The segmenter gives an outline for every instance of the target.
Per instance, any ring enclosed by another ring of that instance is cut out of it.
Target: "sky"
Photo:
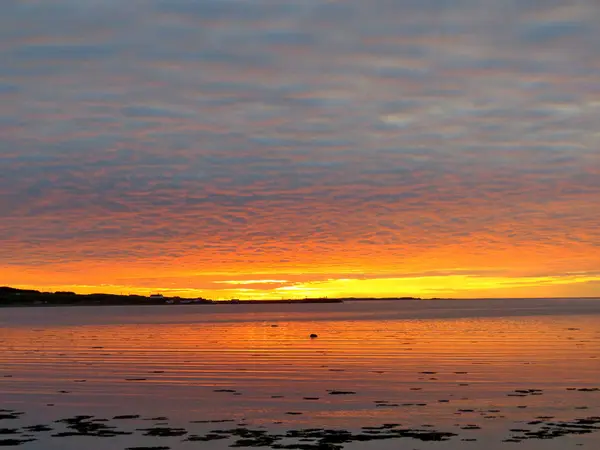
[[[5,0],[0,5],[0,285],[48,290],[201,296],[215,299],[402,296],[479,298],[483,297],[600,296],[600,4],[593,0]]]

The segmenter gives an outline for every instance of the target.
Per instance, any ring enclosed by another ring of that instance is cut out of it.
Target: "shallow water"
[[[284,434],[291,429],[326,428],[365,434],[361,427],[401,424],[395,428],[455,433],[442,442],[425,442],[413,436],[339,444],[345,448],[506,448],[559,449],[600,447],[600,423],[575,422],[600,415],[600,300],[489,300],[481,301],[417,301],[291,305],[221,305],[124,307],[0,308],[0,408],[24,413],[13,418],[0,419],[0,445],[3,439],[37,439],[20,445],[24,449],[115,449],[145,446],[177,448],[227,448],[241,436],[207,442],[185,442],[190,433],[204,437],[209,430],[245,429]],[[57,436],[68,424],[54,422],[77,415],[111,419],[103,423],[134,434],[109,437]],[[530,435],[516,444],[505,440],[526,435],[510,429],[527,429],[531,434],[542,428],[574,431],[551,439]],[[182,436],[154,437],[143,435],[158,422],[160,427],[182,427]],[[319,439],[301,441],[289,437],[274,441],[273,448],[294,443],[313,444]],[[25,426],[47,424],[53,431],[24,431]],[[139,418],[113,419],[117,415],[139,415]],[[190,421],[227,420],[213,423],[190,423]]]

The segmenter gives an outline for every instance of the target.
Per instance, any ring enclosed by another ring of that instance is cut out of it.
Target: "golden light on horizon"
[[[0,194],[0,284],[50,290],[129,293],[160,292],[216,298],[269,298],[317,296],[417,296],[421,297],[600,296],[600,151],[600,103],[597,99],[600,54],[593,0],[565,8],[542,1],[534,7],[484,0],[477,7],[448,1],[443,8],[417,2],[383,2],[367,8],[359,2],[328,2],[326,20],[320,20],[320,4],[280,9],[248,1],[262,13],[246,15],[230,7],[207,29],[191,22],[183,10],[203,5],[174,6],[169,17],[196,46],[192,50],[168,30],[144,26],[166,21],[164,8],[149,2],[122,22],[97,22],[106,32],[55,28],[65,12],[48,5],[48,35],[39,36],[36,6],[0,15],[0,27],[7,30],[7,53],[0,60],[0,124],[2,128]],[[84,2],[77,12],[96,24],[97,10]],[[106,7],[112,18],[122,8],[116,2]],[[130,52],[133,41],[144,43],[144,52]]]
[[[393,278],[355,279],[331,279],[319,281],[298,282],[272,287],[263,286],[264,280],[227,280],[226,285],[251,285],[260,284],[261,288],[236,287],[232,288],[206,289],[177,288],[165,286],[145,287],[141,288],[130,285],[42,285],[16,285],[15,287],[26,289],[40,289],[46,291],[72,291],[83,294],[99,293],[148,295],[159,292],[167,296],[202,297],[217,300],[225,300],[236,298],[243,300],[256,299],[265,299],[342,298],[354,297],[361,298],[383,298],[406,297],[435,298],[484,298],[533,297],[579,297],[594,296],[594,290],[588,291],[577,288],[588,283],[600,283],[600,276],[592,276],[584,274],[574,274],[569,276],[555,277],[521,277],[517,278],[458,275]],[[268,285],[275,281],[266,279]]]

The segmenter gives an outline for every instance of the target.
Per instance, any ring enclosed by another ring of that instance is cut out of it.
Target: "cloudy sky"
[[[590,0],[2,0],[0,10],[0,285],[95,292],[158,292],[222,298],[267,298],[350,295],[452,297],[600,295],[600,3]]]

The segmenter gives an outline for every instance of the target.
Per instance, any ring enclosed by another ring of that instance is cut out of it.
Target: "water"
[[[35,440],[21,444],[20,449],[94,449],[160,446],[175,449],[202,448],[228,448],[238,437],[205,442],[184,442],[191,433],[204,437],[209,430],[241,428],[277,433],[308,428],[344,429],[358,434],[362,427],[394,423],[406,428],[456,433],[444,442],[426,442],[410,438],[341,443],[344,448],[396,448],[401,444],[413,448],[504,448],[517,444],[503,441],[523,434],[510,429],[537,430],[541,427],[575,430],[574,421],[600,415],[600,333],[600,300],[524,300],[349,302],[345,304],[164,306],[132,307],[0,308],[0,408],[22,412],[17,418],[0,420],[0,441],[28,434]],[[110,419],[106,424],[134,434],[110,437],[51,436],[67,429],[66,424],[54,422],[78,414]],[[552,439],[523,439],[519,449],[599,448],[600,424],[593,423],[586,434],[570,434]],[[143,435],[156,424],[160,427],[179,427],[188,433],[181,436],[153,437]],[[25,432],[23,427],[41,424],[49,425],[53,431]],[[277,441],[282,446],[300,443],[290,438]],[[140,415],[132,419],[112,419],[119,415]],[[11,434],[1,434],[2,428],[18,430]],[[227,421],[211,423],[189,423],[210,420]]]

